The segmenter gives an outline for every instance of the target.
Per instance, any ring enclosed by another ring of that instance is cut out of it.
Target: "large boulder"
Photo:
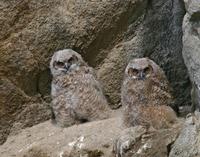
[[[196,157],[200,156],[200,114],[199,112],[195,112],[195,115],[188,116],[188,118],[187,118],[183,128],[180,133],[180,134],[175,142],[172,147],[170,152],[169,157]]]
[[[1,157],[15,156],[16,157],[81,157],[79,156],[88,157],[115,157],[118,152],[120,157],[124,157],[132,155],[134,157],[163,157],[167,156],[170,150],[170,147],[175,140],[179,133],[182,125],[179,123],[172,128],[160,130],[149,131],[143,127],[137,126],[127,129],[123,128],[121,124],[121,118],[116,117],[110,119],[92,122],[87,123],[79,125],[75,125],[67,128],[61,128],[54,126],[48,121],[23,130],[20,134],[14,136],[10,136],[6,142],[0,147],[0,151]],[[116,145],[117,143],[118,151],[116,150]]]
[[[116,157],[168,157],[170,150],[171,145],[173,144],[181,130],[181,125],[176,125],[176,127],[167,129],[155,130],[152,131],[148,130],[148,131],[144,128],[140,126],[138,126],[126,129],[122,131],[119,137],[116,141],[114,145],[114,152],[116,155]]]
[[[112,144],[114,140],[122,130],[121,123],[119,118],[113,118],[107,120],[92,122],[80,125],[75,125],[71,127],[65,128],[64,129],[53,125],[48,121],[23,130],[20,134],[14,136],[10,136],[6,142],[0,147],[0,151],[1,157],[15,156],[18,157],[75,157],[86,156],[89,154],[94,154],[90,157],[99,157],[103,156],[107,157],[112,154]]]
[[[186,12],[183,23],[183,54],[184,60],[189,72],[190,78],[192,82],[193,86],[191,94],[192,98],[192,102],[194,106],[196,109],[200,109],[200,6],[200,1],[196,0],[185,0]]]

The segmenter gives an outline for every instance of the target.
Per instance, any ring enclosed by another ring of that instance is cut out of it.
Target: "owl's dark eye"
[[[144,70],[145,75],[146,74],[149,74],[150,73],[152,69],[150,67],[146,67]]]
[[[68,63],[72,64],[74,62],[74,58],[72,56],[68,61]]]
[[[68,63],[72,64],[78,61],[78,59],[74,54],[68,61]]]
[[[58,68],[64,68],[65,64],[63,62],[57,61],[58,62],[54,62],[54,66]]]
[[[138,75],[139,71],[138,70],[133,68],[129,68],[128,71],[128,75],[130,76],[134,76]]]

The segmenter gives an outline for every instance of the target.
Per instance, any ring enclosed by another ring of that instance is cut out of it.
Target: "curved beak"
[[[64,69],[67,71],[69,70],[70,66],[68,63],[65,63]]]
[[[139,80],[144,80],[145,79],[145,75],[144,71],[140,71],[139,74],[139,78],[138,76]]]

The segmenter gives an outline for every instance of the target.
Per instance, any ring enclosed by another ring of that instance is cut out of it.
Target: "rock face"
[[[19,90],[15,85],[5,78],[1,77],[0,80],[0,90],[1,88],[0,97],[0,105],[1,103],[0,113],[1,117],[0,122],[0,145],[4,141],[9,133],[10,125],[11,121],[14,121],[15,117],[17,113],[16,111],[19,110],[19,109],[23,103],[28,102],[29,98],[29,97],[26,96],[23,91]]]
[[[142,43],[138,50],[146,56],[147,56],[154,60],[158,64],[159,64],[166,74],[170,83],[174,90],[174,97],[176,98],[175,102],[177,106],[190,104],[190,83],[186,68],[183,61],[182,56],[182,27],[181,29],[182,24],[182,20],[185,13],[184,9],[184,5],[183,1],[179,0],[169,1],[171,0],[153,0],[149,1],[148,8],[146,14],[145,20],[142,29],[144,30],[141,34],[142,39]]]
[[[41,101],[39,102],[41,103],[35,103],[39,101],[34,99],[26,95],[25,93],[9,80],[1,76],[0,81],[0,144],[1,144],[5,141],[7,137],[10,132],[12,126],[14,126],[13,131],[19,130],[19,129],[23,128],[37,124],[42,121],[49,119],[51,113],[50,112],[47,104]]]
[[[102,81],[104,85],[106,94],[107,94],[110,101],[115,104],[120,101],[119,91],[122,78],[123,71],[125,67],[129,60],[135,57],[149,57],[162,67],[166,74],[173,88],[173,94],[175,98],[175,103],[177,106],[184,105],[190,105],[190,82],[184,62],[182,58],[182,20],[185,12],[184,5],[182,1],[159,0],[152,0],[147,2],[144,7],[143,12],[139,12],[140,16],[136,20],[132,20],[136,16],[131,17],[129,25],[123,37],[123,40],[111,49],[105,60],[104,58],[103,64],[99,67],[98,74]]]
[[[195,115],[192,116],[187,119],[184,126],[182,131],[181,132],[179,136],[173,145],[173,146],[169,155],[169,157],[189,157],[200,156],[200,113],[198,112],[196,112]]]
[[[14,0],[12,2],[2,1],[0,2],[2,10],[1,15],[1,41],[0,45],[1,59],[1,63],[0,74],[1,74],[8,78],[29,95],[34,95],[39,93],[42,95],[48,94],[50,85],[50,78],[48,70],[49,62],[52,55],[57,49],[71,48],[80,52],[91,65],[96,65],[99,50],[109,46],[116,40],[119,40],[124,29],[127,29],[129,15],[134,14],[135,8],[144,3],[140,0],[127,0],[123,2],[119,0],[113,2],[109,1],[96,2],[90,1],[85,2],[69,0],[64,1],[58,0],[39,1],[35,0],[30,2],[25,0],[19,2]],[[102,54],[101,58],[105,58]]]
[[[11,1],[2,0],[0,3],[0,57],[0,75],[1,79],[0,88],[0,113],[0,124],[2,124],[0,130],[3,134],[0,138],[0,143],[3,143],[7,137],[12,127],[17,128],[30,126],[50,118],[50,111],[47,103],[42,100],[48,100],[50,88],[51,76],[49,70],[49,62],[53,53],[59,49],[70,48],[80,53],[87,62],[92,66],[96,68],[98,76],[102,82],[106,95],[112,107],[117,107],[120,102],[120,88],[124,69],[129,60],[134,57],[149,57],[163,68],[174,90],[174,95],[176,98],[176,104],[183,105],[190,103],[190,86],[188,76],[181,55],[182,46],[181,41],[182,34],[181,29],[181,24],[184,13],[184,7],[181,1],[161,0],[123,0],[108,1],[70,0],[9,0]],[[21,113],[28,114],[25,112],[34,110],[37,114],[37,120],[30,121],[34,116],[28,116],[24,119]],[[198,14],[193,17],[197,18]]]
[[[183,25],[183,54],[184,60],[189,72],[190,78],[193,84],[193,88],[191,93],[192,95],[192,100],[193,104],[196,108],[200,109],[200,6],[200,1],[196,0],[185,0],[186,14],[184,18]]]

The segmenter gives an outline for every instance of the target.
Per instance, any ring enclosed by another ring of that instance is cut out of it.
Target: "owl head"
[[[53,76],[57,76],[69,74],[71,72],[79,69],[80,66],[86,65],[86,64],[83,60],[81,56],[81,55],[74,51],[70,49],[65,49],[63,50],[62,50],[55,52],[51,59],[50,66],[51,72]]]
[[[160,76],[156,76],[162,71],[156,63],[155,63],[151,60],[147,58],[136,58],[138,59],[134,59],[130,61],[126,68],[125,73],[126,76],[132,79],[140,81],[140,80],[143,81],[152,77],[158,77]]]

